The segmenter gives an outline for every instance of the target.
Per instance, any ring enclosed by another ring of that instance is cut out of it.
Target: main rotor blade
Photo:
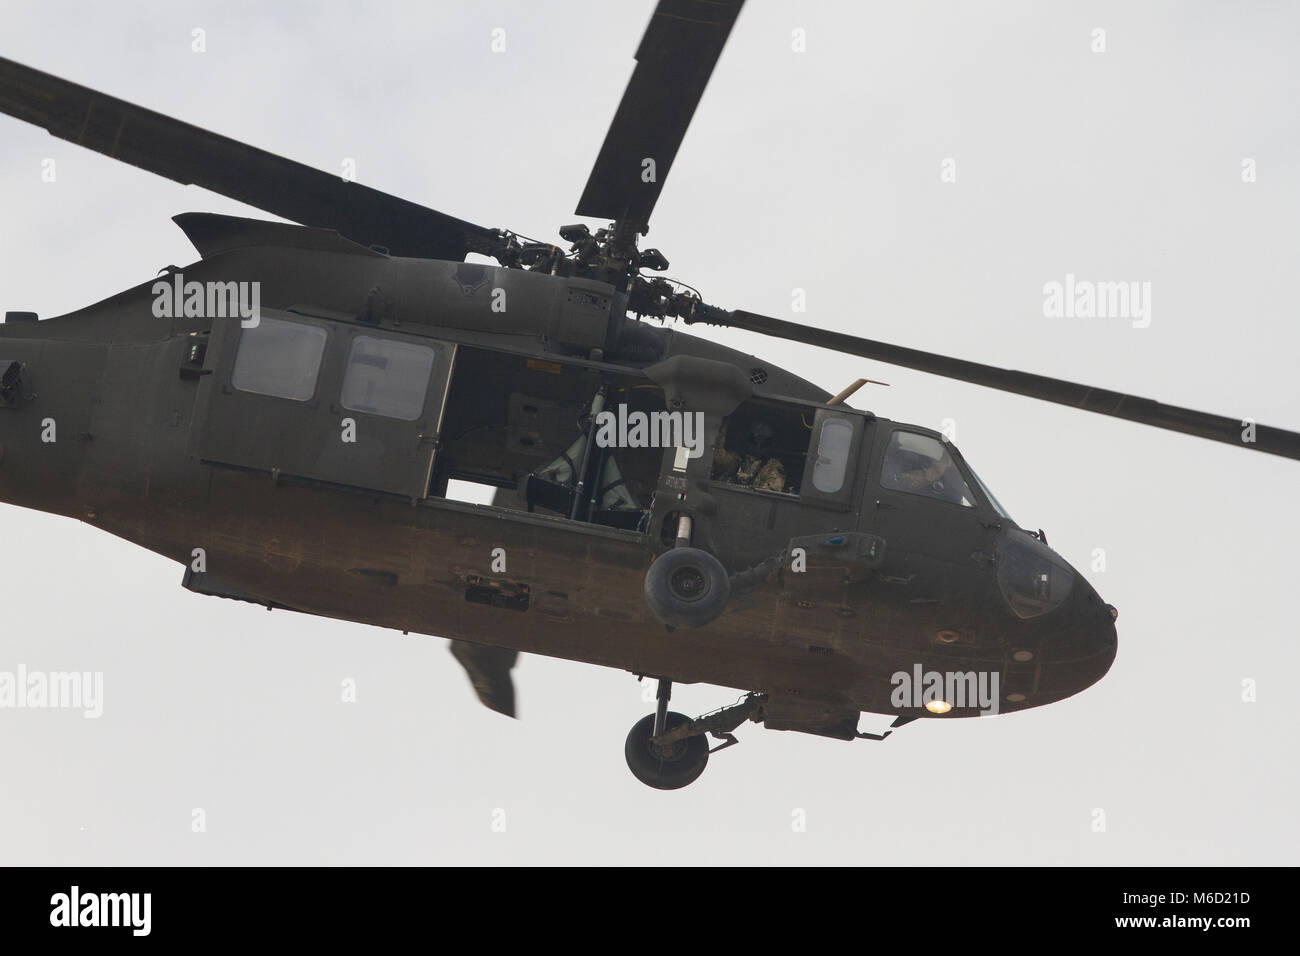
[[[630,221],[641,231],[645,229],[688,126],[744,0],[659,0],[636,54],[637,65],[625,91],[576,210],[576,215]]]
[[[329,228],[361,244],[384,246],[392,255],[460,260],[470,251],[489,253],[497,236],[495,232],[261,150],[0,57],[0,111],[43,128],[55,136],[183,184],[193,184],[304,225]]]
[[[1241,420],[1164,404],[1153,400],[1015,370],[1010,370],[810,327],[746,311],[726,312],[705,307],[696,321],[734,327],[812,345],[991,388],[1284,457],[1300,460],[1300,434],[1257,424],[1252,430]]]

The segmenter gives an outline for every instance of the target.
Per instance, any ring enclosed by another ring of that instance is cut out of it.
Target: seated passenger
[[[764,490],[782,492],[786,491],[786,479],[784,466],[779,458],[771,458],[760,468],[753,482],[753,487]]]
[[[726,448],[727,434],[727,426],[724,421],[719,431],[715,445],[711,477],[715,480],[729,481],[733,480],[740,462],[740,457],[737,453]]]

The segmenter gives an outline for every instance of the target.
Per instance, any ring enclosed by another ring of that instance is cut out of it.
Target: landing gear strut
[[[643,783],[656,789],[669,790],[685,787],[699,777],[707,764],[709,753],[708,742],[702,734],[690,736],[665,744],[659,740],[662,735],[691,723],[690,717],[667,710],[671,689],[671,681],[662,678],[658,683],[656,712],[637,722],[630,731],[625,744],[625,757],[630,770]]]
[[[731,732],[747,719],[756,719],[766,698],[762,695],[750,694],[738,703],[694,720],[667,709],[673,683],[666,679],[658,679],[656,712],[635,723],[626,740],[625,755],[630,771],[643,783],[656,789],[669,790],[685,787],[701,775],[711,754],[738,742]],[[709,734],[722,741],[720,745],[710,750],[707,738]]]

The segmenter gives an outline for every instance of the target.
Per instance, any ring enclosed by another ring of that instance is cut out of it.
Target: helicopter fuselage
[[[829,393],[759,359],[699,338],[626,320],[614,290],[600,283],[466,263],[387,257],[316,230],[197,217],[188,222],[203,260],[68,316],[0,325],[0,370],[15,369],[0,418],[0,501],[73,517],[183,564],[191,590],[329,617],[602,665],[681,682],[710,683],[768,695],[768,727],[851,737],[860,711],[899,716],[973,716],[1040,706],[1075,694],[1104,676],[1117,651],[1113,613],[1080,574],[1002,512],[956,451],[936,433],[828,402]],[[642,591],[647,570],[685,528],[723,564],[733,583],[726,613],[701,628],[668,628],[649,611]],[[691,460],[674,447],[587,447],[595,464],[572,461],[567,483],[553,467],[591,427],[597,395],[602,407],[701,415],[705,453]],[[993,700],[922,699],[910,684],[928,674],[982,675],[996,691]],[[253,282],[258,312],[213,312],[208,291]],[[451,481],[471,481],[498,489],[492,506],[449,499]],[[701,386],[703,371],[724,367],[726,388]],[[621,491],[603,486],[612,461]],[[205,295],[187,303],[187,284]],[[769,479],[747,480],[761,464]]]

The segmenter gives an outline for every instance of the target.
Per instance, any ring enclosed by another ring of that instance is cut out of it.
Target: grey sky
[[[1289,682],[1300,678],[1295,589],[1299,464],[756,336],[715,331],[717,339],[771,358],[834,391],[860,375],[892,383],[860,394],[858,406],[936,428],[951,418],[963,453],[1021,525],[1037,528],[1119,609],[1120,656],[1104,682],[1070,701],[1006,718],[912,724],[884,743],[832,741],[747,727],[695,785],[674,794],[647,790],[629,775],[621,753],[628,727],[652,708],[630,674],[529,656],[517,671],[522,719],[513,723],[479,707],[442,641],[265,610],[183,592],[180,567],[70,520],[0,506],[0,668],[104,671],[104,714],[0,710],[0,861],[14,863],[703,863],[1297,863],[1299,783]],[[751,3],[738,23],[665,188],[648,239],[708,301],[1300,430],[1294,281],[1300,201],[1298,8],[1281,3]],[[371,3],[354,7],[199,3],[97,5],[0,1],[0,54],[327,170],[355,157],[361,182],[461,217],[547,239],[570,215],[619,98],[653,2]],[[197,189],[180,187],[0,117],[0,307],[54,315],[81,307],[197,257],[169,216],[188,210],[264,215]],[[1151,282],[1152,320],[1044,318],[1043,286],[1066,277]],[[736,699],[733,690],[678,687],[673,709],[699,714]],[[806,289],[808,312],[791,315],[792,289]],[[357,703],[339,703],[343,679],[356,680]],[[1242,703],[1242,680],[1258,681],[1258,702]],[[207,833],[191,833],[192,809],[206,811]],[[506,52],[489,51],[494,27],[506,29]],[[57,182],[40,182],[45,157],[57,160]],[[206,29],[206,53],[191,52],[193,28]],[[793,29],[807,30],[807,52],[791,51]],[[1242,183],[1243,159],[1255,159],[1258,182]],[[1094,808],[1106,811],[1106,833],[1091,832]],[[939,179],[947,157],[956,159],[956,183]],[[794,810],[806,810],[807,832],[791,832]],[[1106,53],[1091,52],[1096,27],[1105,29]]]

